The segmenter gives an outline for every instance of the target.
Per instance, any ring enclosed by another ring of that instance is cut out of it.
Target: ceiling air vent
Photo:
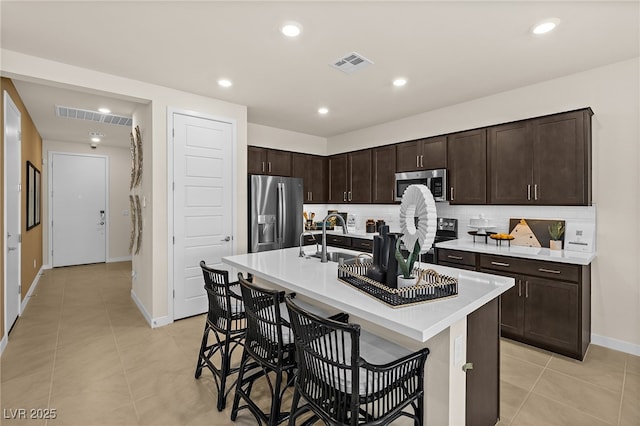
[[[372,64],[372,61],[355,52],[352,52],[340,58],[332,63],[331,66],[339,70],[349,74],[362,69]]]
[[[75,108],[56,105],[56,116],[64,118],[69,118],[116,125],[126,126],[130,127],[132,124],[132,118],[130,117],[111,114],[106,114],[95,111],[86,110]]]

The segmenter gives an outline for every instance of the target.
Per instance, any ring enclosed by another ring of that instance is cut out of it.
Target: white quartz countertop
[[[236,268],[240,271],[252,273],[258,278],[271,282],[288,290],[330,306],[420,342],[424,342],[431,338],[514,286],[514,279],[510,278],[435,265],[431,265],[437,272],[457,278],[459,283],[457,296],[406,307],[392,308],[346,284],[337,280],[337,262],[321,263],[318,258],[303,258],[298,256],[299,248],[295,248],[237,255],[224,257],[223,262]],[[308,254],[315,251],[314,247],[305,249]],[[330,249],[330,251],[343,251],[357,253],[347,250]]]
[[[571,264],[584,265],[588,265],[596,258],[596,253],[591,253],[560,250],[551,250],[548,248],[540,248],[509,245],[505,240],[501,245],[496,245],[495,240],[489,240],[487,243],[479,241],[475,242],[459,239],[436,243],[436,248],[457,250],[521,258]]]

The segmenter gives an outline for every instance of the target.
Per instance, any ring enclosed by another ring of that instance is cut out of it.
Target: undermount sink
[[[349,253],[341,252],[337,251],[327,252],[327,260],[334,262],[339,262],[339,259],[342,258],[344,264],[350,264],[355,263],[356,255]],[[321,253],[317,252],[310,257],[321,258]]]

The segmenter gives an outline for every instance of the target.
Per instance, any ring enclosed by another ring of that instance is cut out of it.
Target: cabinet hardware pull
[[[536,184],[534,184],[534,200],[538,201],[538,185]]]
[[[262,171],[264,174],[265,170],[265,163],[263,160],[262,165]]]
[[[498,266],[509,267],[510,265],[509,263],[497,262],[492,261],[491,264],[494,265]]]
[[[539,271],[542,272],[557,274],[561,274],[561,271],[557,270],[553,270],[544,268],[538,268]]]
[[[420,167],[419,164],[419,157],[420,156],[416,155],[416,166],[417,168]]]
[[[529,297],[528,292],[528,281],[525,281],[525,298],[528,298]]]
[[[420,167],[424,167],[423,164],[423,155],[420,155]]]
[[[464,258],[461,256],[448,255],[447,257],[451,259],[460,260],[461,260]]]
[[[450,189],[450,201],[453,201],[454,199],[454,189],[452,186]]]
[[[271,162],[268,162],[268,172],[271,173],[271,167],[272,169],[271,165]]]
[[[343,194],[343,200],[345,203],[347,198],[347,194],[346,190]]]
[[[313,201],[313,193],[311,190],[309,194],[310,194],[310,201]]]
[[[352,193],[350,190],[348,193],[348,201],[352,201]]]
[[[518,280],[518,297],[521,297],[522,295],[522,281],[520,280]]]
[[[529,183],[527,186],[527,200],[531,201],[531,186]]]

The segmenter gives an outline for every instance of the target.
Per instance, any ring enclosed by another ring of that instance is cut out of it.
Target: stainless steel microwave
[[[407,187],[414,184],[421,184],[426,186],[430,189],[435,201],[446,201],[447,175],[447,169],[437,169],[433,170],[428,170],[412,172],[395,173],[395,187],[396,201],[402,201],[402,196]]]

